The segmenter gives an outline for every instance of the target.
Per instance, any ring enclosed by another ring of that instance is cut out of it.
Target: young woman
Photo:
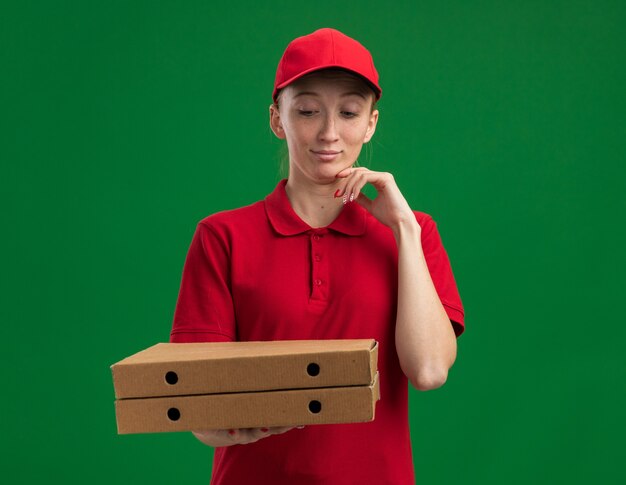
[[[286,140],[289,156],[289,175],[265,199],[249,206],[211,215],[198,223],[185,263],[171,337],[172,342],[375,338],[379,343],[380,399],[373,423],[308,426],[304,428],[266,428],[238,430],[196,431],[194,436],[215,449],[212,483],[222,485],[239,484],[414,484],[408,416],[408,383],[420,391],[441,387],[456,357],[456,337],[464,330],[464,313],[450,264],[433,219],[423,212],[412,211],[391,175],[354,166],[361,149],[375,134],[379,113],[375,106],[382,93],[371,55],[360,43],[333,29],[322,29],[290,42],[278,65],[269,125],[278,138]],[[361,190],[369,183],[376,189],[377,196],[370,200]]]

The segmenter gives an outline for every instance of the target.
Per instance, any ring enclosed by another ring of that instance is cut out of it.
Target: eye
[[[359,115],[358,114],[358,113],[350,111],[342,111],[341,113],[344,117],[349,118],[353,118]]]
[[[308,117],[309,117],[313,116],[316,112],[312,110],[305,110],[299,109],[298,112],[301,116]]]

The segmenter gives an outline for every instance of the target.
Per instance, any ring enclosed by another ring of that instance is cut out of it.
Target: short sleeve
[[[451,321],[456,335],[458,336],[462,334],[465,328],[464,319],[464,310],[448,256],[440,237],[435,221],[428,214],[424,219],[415,214],[421,227],[421,236],[422,246],[428,268],[435,288],[447,314]]]
[[[185,260],[179,292],[174,315],[170,341],[178,343],[220,341],[236,341],[236,329],[232,297],[230,289],[229,265],[230,257],[229,250],[224,238],[219,236],[207,222],[199,222],[196,228]]]

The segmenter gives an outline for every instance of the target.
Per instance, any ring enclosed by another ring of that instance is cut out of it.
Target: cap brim
[[[377,100],[380,99],[383,90],[368,79],[359,73],[343,66],[335,64],[329,64],[314,67],[306,70],[276,86],[273,93],[273,99],[275,102],[279,90],[285,87],[304,76],[313,72],[321,70],[333,68],[340,69],[353,74],[361,79],[368,84],[374,92]]]

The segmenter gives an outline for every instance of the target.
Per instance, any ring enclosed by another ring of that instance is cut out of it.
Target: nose
[[[332,114],[328,114],[323,118],[323,123],[320,129],[319,137],[320,141],[329,142],[333,142],[338,140],[338,136],[336,124],[336,120]]]

